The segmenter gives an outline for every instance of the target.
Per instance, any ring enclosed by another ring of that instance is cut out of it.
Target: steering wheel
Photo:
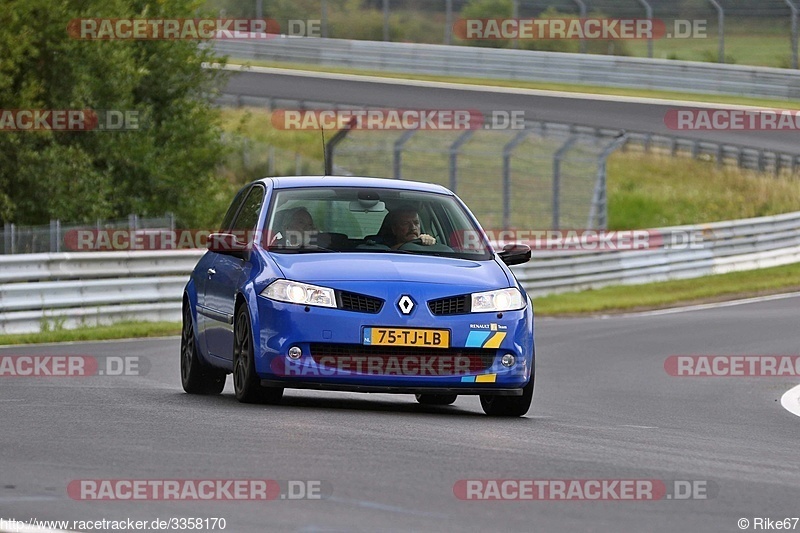
[[[423,246],[422,239],[418,238],[404,243],[400,246],[398,248],[399,250],[403,250],[407,245],[412,244],[416,245]]]

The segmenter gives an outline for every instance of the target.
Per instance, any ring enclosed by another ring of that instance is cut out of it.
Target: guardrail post
[[[652,8],[649,3],[645,0],[638,0],[641,5],[645,8],[646,13],[646,17],[651,23],[651,33],[648,39],[648,58],[653,58],[653,40],[652,36],[653,26],[653,12]]]
[[[724,50],[725,49],[724,44],[724,10],[721,4],[716,0],[708,0],[718,12],[718,40],[719,44],[718,53],[718,63],[725,63]]]
[[[583,19],[587,18],[587,8],[585,2],[582,0],[573,0],[575,4],[577,4],[579,8],[579,18]],[[580,41],[579,47],[580,53],[586,53],[586,40],[582,38]]]
[[[560,190],[561,168],[561,161],[563,156],[577,140],[577,137],[573,135],[558,149],[554,155],[553,165],[552,188],[552,229],[560,229]]]
[[[798,69],[798,9],[792,0],[785,0],[791,11],[791,29],[792,35],[791,39],[792,51],[792,69]]]
[[[393,169],[393,177],[396,179],[401,179],[402,173],[402,150],[409,139],[415,134],[417,130],[407,130],[394,144]]]
[[[461,134],[451,145],[449,149],[449,189],[455,193],[457,190],[457,159],[461,148],[472,136],[475,130],[470,129]]]
[[[526,129],[521,131],[510,141],[504,146],[503,153],[503,230],[508,229],[510,225],[511,191],[511,155],[513,151],[525,138],[530,131]]]

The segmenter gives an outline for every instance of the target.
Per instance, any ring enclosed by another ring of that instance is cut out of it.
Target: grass
[[[537,82],[517,80],[477,78],[470,77],[387,72],[374,70],[312,65],[300,63],[295,63],[239,59],[231,58],[228,65],[236,66],[236,64],[322,72],[382,77],[387,78],[442,82],[461,84],[541,90],[572,93],[585,93],[628,97],[651,98],[681,101],[692,101],[699,102],[790,109],[800,109],[800,102],[728,95],[715,95],[687,92],[615,87],[579,84],[546,82]]]
[[[776,178],[770,175],[732,167],[717,168],[716,163],[684,157],[672,157],[631,152],[616,152],[609,160],[608,169],[609,229],[628,229],[651,228],[773,215],[800,210],[800,179]]]
[[[800,291],[800,263],[778,267],[710,276],[700,278],[635,285],[621,285],[586,291],[545,296],[533,299],[535,311],[538,316],[550,316],[637,311],[713,301],[720,301],[778,293]]]
[[[111,325],[91,327],[85,327],[74,329],[59,329],[37,333],[14,334],[0,335],[0,345],[10,345],[60,342],[89,341],[170,336],[179,334],[181,329],[180,323],[166,322],[121,322]]]

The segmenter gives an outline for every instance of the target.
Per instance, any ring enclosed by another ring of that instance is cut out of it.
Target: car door
[[[205,301],[206,295],[206,285],[213,267],[214,263],[220,254],[210,249],[201,259],[195,269],[194,276],[195,285],[197,293],[197,319],[198,341],[200,345],[206,349],[204,353],[207,353],[206,331],[210,325],[213,326],[213,320],[211,317]],[[236,216],[239,211],[249,189],[249,185],[239,190],[233,200],[219,228],[221,232],[230,232]]]
[[[217,253],[212,266],[208,270],[204,303],[208,319],[206,333],[206,346],[210,354],[228,360],[232,360],[233,344],[233,326],[235,299],[238,288],[246,276],[245,271],[248,261],[232,255]],[[253,184],[239,210],[229,231],[241,237],[248,236],[248,242],[252,242],[252,235],[258,223],[265,196],[265,187],[260,184]]]

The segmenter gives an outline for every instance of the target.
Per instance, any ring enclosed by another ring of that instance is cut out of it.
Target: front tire
[[[234,343],[233,366],[234,390],[236,399],[243,403],[257,403],[276,404],[280,403],[284,388],[268,388],[261,386],[260,379],[255,370],[254,357],[254,346],[250,318],[246,305],[241,305],[237,313],[234,328]]]
[[[523,389],[523,394],[519,396],[480,395],[480,399],[481,405],[485,413],[490,416],[503,417],[519,417],[525,415],[528,411],[531,405],[534,391],[534,377],[532,373],[530,380]]]
[[[444,406],[453,404],[457,398],[457,394],[416,394],[415,397],[418,402],[423,405]]]
[[[226,378],[225,371],[205,365],[199,356],[194,330],[192,315],[189,303],[187,301],[183,307],[183,321],[181,339],[181,362],[180,366],[182,386],[185,392],[191,394],[211,395],[220,394],[224,389]]]

